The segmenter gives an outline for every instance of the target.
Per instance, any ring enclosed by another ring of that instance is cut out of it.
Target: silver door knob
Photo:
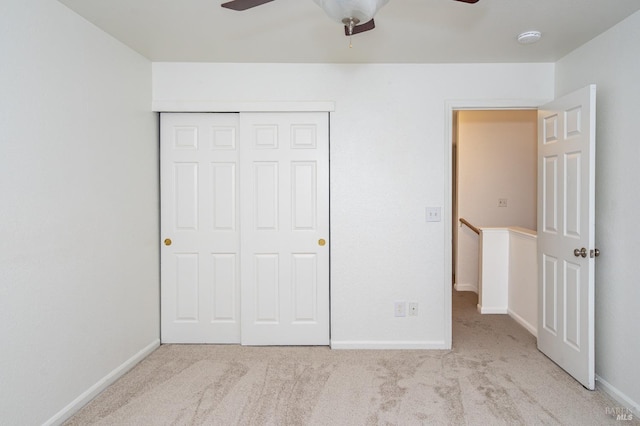
[[[575,257],[581,257],[586,258],[587,256],[587,249],[583,247],[584,248],[578,249],[574,249],[574,253],[573,251]]]
[[[598,257],[600,254],[600,250],[596,248],[595,249],[590,251],[590,256],[591,258]]]

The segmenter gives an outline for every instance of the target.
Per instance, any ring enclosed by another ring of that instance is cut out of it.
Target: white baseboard
[[[121,377],[143,359],[160,346],[160,341],[157,339],[151,343],[130,358],[96,383],[80,395],[74,400],[60,411],[42,425],[59,425],[68,419],[115,381]]]
[[[457,291],[469,291],[473,292],[478,293],[478,287],[471,284],[457,283],[455,284],[454,285],[454,289]]]
[[[511,310],[509,308],[508,313],[510,317],[511,317],[517,322],[530,332],[531,334],[537,338],[537,327],[531,324],[519,315]]]
[[[331,340],[331,349],[339,350],[343,349],[348,350],[358,349],[375,350],[384,350],[388,349],[393,350],[403,350],[426,349],[431,350],[448,349],[444,341],[339,341]]]
[[[636,419],[640,414],[640,402],[634,401],[625,394],[596,374],[596,386],[601,389],[612,398],[623,406],[620,408],[626,408],[630,410]]]
[[[508,309],[504,307],[488,307],[482,306],[478,304],[477,306],[478,310],[481,314],[508,314]]]

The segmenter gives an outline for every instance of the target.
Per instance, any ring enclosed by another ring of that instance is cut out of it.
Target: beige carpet
[[[612,413],[620,406],[600,391],[588,391],[536,350],[535,338],[506,315],[481,315],[476,312],[476,294],[454,292],[453,351],[332,351],[325,347],[256,347],[189,345],[170,345],[162,346],[68,421],[68,425],[392,425],[471,425],[560,424],[567,425],[640,424],[637,420],[618,422]]]

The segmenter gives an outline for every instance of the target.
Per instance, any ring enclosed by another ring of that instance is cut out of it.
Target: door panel
[[[590,86],[559,99],[539,109],[539,143],[538,156],[539,172],[538,201],[539,316],[538,348],[590,390],[595,386],[594,355],[594,259],[588,255],[594,247],[595,231],[595,86]],[[583,248],[587,256],[580,254]]]
[[[312,230],[316,228],[317,220],[317,164],[313,162],[292,162],[292,183],[291,187],[292,201],[292,211],[293,215],[292,222],[293,229],[298,230]]]
[[[162,242],[161,259],[161,339],[163,343],[240,343],[240,306],[238,204],[238,144],[237,140],[238,114],[161,114],[161,233],[163,240],[170,239],[170,245]]]
[[[565,173],[565,201],[564,199],[565,212],[564,216],[565,222],[564,224],[565,236],[580,240],[581,228],[581,204],[580,202],[582,181],[581,164],[582,160],[581,156],[581,152],[569,152],[564,155],[565,163],[564,167]]]
[[[175,180],[175,197],[176,201],[175,208],[175,218],[176,220],[175,229],[182,230],[191,230],[196,231],[198,227],[198,190],[199,176],[197,163],[179,163],[173,165]]]
[[[199,258],[197,253],[176,253],[175,256],[177,281],[180,283],[176,293],[176,311],[175,320],[183,322],[194,322],[198,320],[199,316]]]
[[[542,166],[544,171],[540,174],[542,181],[542,197],[543,201],[542,205],[542,215],[543,223],[542,229],[549,234],[554,234],[558,232],[558,161],[557,157],[552,155],[544,157]]]
[[[581,279],[580,275],[581,269],[579,264],[572,262],[565,262],[565,287],[564,302],[565,300],[564,312],[565,316],[564,321],[565,328],[564,333],[565,339],[565,343],[573,347],[576,351],[580,351],[580,335],[581,313],[580,301]]]
[[[255,219],[256,229],[266,231],[268,230],[277,231],[279,223],[279,212],[278,193],[279,171],[277,162],[257,162],[253,164],[254,172],[254,198],[248,208],[252,208],[255,213]]]
[[[319,244],[319,240],[328,240],[329,225],[328,190],[328,115],[324,113],[262,113],[250,114],[241,114],[241,134],[250,138],[241,149],[243,168],[241,172],[242,188],[242,343],[248,345],[325,345],[329,343],[329,257],[328,246]]]
[[[293,323],[312,322],[317,321],[317,309],[318,305],[317,294],[317,256],[314,254],[292,254],[292,261],[293,272],[292,281],[292,290],[294,294],[293,301],[293,310],[294,314],[293,319]]]
[[[237,297],[239,280],[237,276],[238,266],[238,256],[234,253],[212,253],[210,259],[212,263],[213,278],[212,282],[213,286],[212,313],[212,323],[224,323],[233,322],[238,318],[237,305],[236,301]]]
[[[544,319],[543,328],[555,336],[557,333],[557,294],[558,284],[557,280],[558,276],[557,259],[544,253],[542,262],[543,266],[542,299],[543,321]]]
[[[213,204],[213,229],[216,231],[236,231],[236,163],[229,163],[215,162],[211,164],[212,178],[212,182],[211,186],[212,192],[211,196]]]

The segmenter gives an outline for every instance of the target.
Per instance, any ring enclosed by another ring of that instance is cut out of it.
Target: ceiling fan
[[[385,5],[389,0],[314,0],[327,14],[331,18],[344,24],[345,35],[350,36],[374,29],[375,25],[373,18],[378,9]],[[242,11],[271,2],[272,0],[232,0],[221,4],[221,7],[237,11]],[[480,0],[453,0],[460,2],[472,4],[476,3]]]

